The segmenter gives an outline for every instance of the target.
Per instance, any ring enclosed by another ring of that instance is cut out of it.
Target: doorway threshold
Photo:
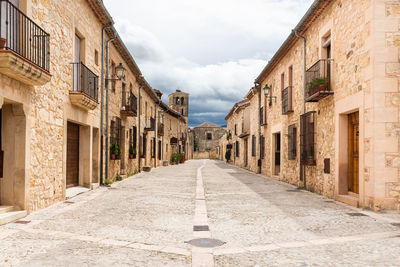
[[[71,187],[66,189],[66,199],[69,199],[74,197],[80,194],[90,191],[90,189],[85,187],[77,186],[75,187]]]
[[[359,200],[358,195],[354,194],[350,195],[351,194],[348,194],[344,195],[337,195],[336,199],[341,202],[342,202],[351,206],[357,207],[358,209],[359,205]]]

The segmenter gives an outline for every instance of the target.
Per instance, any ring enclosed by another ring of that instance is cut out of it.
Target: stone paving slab
[[[79,195],[66,202],[60,202],[44,210],[33,213],[23,220],[31,221],[27,224],[11,224],[0,226],[0,266],[189,266],[307,266],[311,265],[320,266],[400,266],[400,227],[394,224],[400,222],[400,214],[395,212],[381,213],[360,210],[303,190],[297,190],[293,186],[231,166],[219,161],[201,160],[188,161],[184,164],[155,169],[114,184],[109,188],[103,187]],[[220,246],[209,248],[196,247],[184,242],[196,238],[212,238],[227,242]],[[209,231],[194,231],[195,225],[208,227]],[[367,216],[350,216],[351,213],[360,213]]]

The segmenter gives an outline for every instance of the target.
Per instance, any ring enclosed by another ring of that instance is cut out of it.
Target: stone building
[[[217,159],[221,153],[220,148],[220,139],[226,135],[226,130],[222,127],[209,122],[205,122],[200,125],[193,128],[191,132],[193,155],[193,159],[201,159],[208,158]]]
[[[162,138],[158,130],[157,116],[162,110],[171,121],[173,135],[181,139],[187,135],[187,118],[178,113],[162,102],[156,91],[146,82],[132,56],[113,27],[113,20],[100,0],[55,1],[39,0],[1,0],[0,37],[0,200],[1,222],[23,216],[28,212],[44,208],[54,203],[65,199],[69,189],[77,186],[90,189],[100,186],[100,178],[114,180],[117,175],[128,175],[140,170],[144,166],[158,167],[167,157],[163,156],[157,161],[153,157],[164,145],[156,146]],[[110,40],[108,83],[102,81],[102,32],[104,28],[104,41]],[[145,135],[145,159],[139,165],[139,156],[131,155],[130,146],[138,154],[143,135]],[[108,93],[108,113],[104,104],[103,123],[103,138],[101,123],[101,96],[106,101],[106,90],[100,90],[105,83]],[[119,63],[125,68],[125,77],[119,80],[116,76]],[[114,143],[122,153],[113,156],[110,149]],[[31,32],[19,26],[23,24],[32,26]],[[169,129],[162,134],[170,136]],[[4,212],[11,216],[5,219]],[[108,174],[105,166],[108,162]],[[21,19],[15,19],[15,14]]]
[[[251,115],[242,117],[249,120],[249,137],[238,140],[243,146],[248,161],[234,161],[235,165],[246,166],[251,170],[310,190],[352,205],[375,209],[400,209],[399,142],[399,110],[398,99],[400,71],[399,54],[399,31],[400,5],[399,1],[379,0],[366,0],[330,1],[316,0],[257,78],[255,87],[250,90],[246,97],[250,104],[244,110],[249,110]],[[239,120],[232,111],[227,115],[228,129],[232,130]],[[303,37],[305,41],[305,73],[303,73]]]

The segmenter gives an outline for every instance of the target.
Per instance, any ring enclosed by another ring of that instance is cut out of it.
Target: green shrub
[[[122,181],[122,178],[120,174],[117,174],[116,179],[116,181]]]
[[[117,143],[115,142],[114,141],[111,145],[110,150],[111,154],[118,155],[120,154],[118,154],[119,152],[119,147]]]

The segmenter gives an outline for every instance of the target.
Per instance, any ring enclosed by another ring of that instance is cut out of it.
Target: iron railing
[[[309,68],[306,72],[306,98],[309,98],[320,93],[331,93],[330,80],[330,70],[331,68],[330,59],[321,59]]]
[[[135,113],[133,114],[137,114],[137,97],[131,92],[127,93],[123,91],[122,94],[122,106],[124,111],[129,111]]]
[[[50,35],[46,32],[11,3],[7,0],[0,0],[0,39],[1,37],[0,49],[11,50],[27,60],[48,72],[50,71],[50,49],[49,45]]]
[[[72,63],[73,67],[73,91],[75,92],[79,92],[83,93],[97,101],[98,101],[98,83],[99,77],[95,74],[86,66],[82,63]]]

